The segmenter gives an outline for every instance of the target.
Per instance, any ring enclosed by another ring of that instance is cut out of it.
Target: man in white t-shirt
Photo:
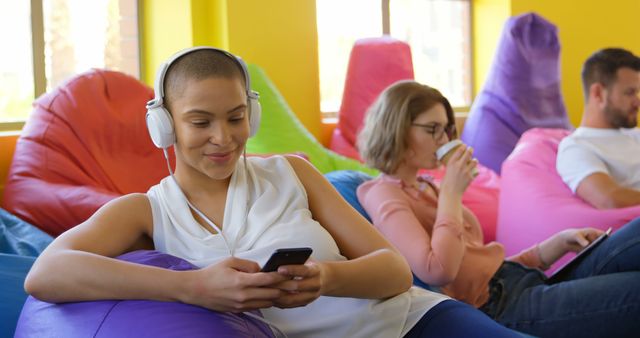
[[[574,193],[589,203],[600,209],[617,208],[636,205],[640,205],[640,130],[637,126],[638,122],[638,110],[640,106],[640,59],[629,51],[617,48],[609,48],[598,51],[588,58],[582,69],[582,79],[585,98],[585,108],[580,127],[562,141],[559,146],[556,166],[561,177]]]

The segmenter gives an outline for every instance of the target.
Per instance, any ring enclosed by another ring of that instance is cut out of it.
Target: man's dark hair
[[[615,82],[618,69],[623,68],[629,68],[636,71],[640,71],[640,58],[629,51],[621,48],[606,48],[598,51],[591,55],[585,62],[581,73],[585,100],[588,98],[590,86],[595,83],[601,83],[607,88]]]

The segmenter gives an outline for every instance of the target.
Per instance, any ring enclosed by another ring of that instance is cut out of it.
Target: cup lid
[[[459,145],[463,144],[462,140],[456,139],[455,139],[443,145],[439,148],[437,149],[436,154],[438,160],[440,160],[451,150]]]

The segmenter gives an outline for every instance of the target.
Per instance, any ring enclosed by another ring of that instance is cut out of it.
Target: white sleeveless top
[[[311,217],[306,192],[290,164],[284,157],[274,156],[269,158],[250,157],[245,170],[243,161],[239,161],[228,188],[222,231],[234,250],[236,257],[255,261],[262,266],[275,249],[290,247],[311,247],[313,251],[312,257],[318,261],[345,261],[336,243],[328,232]],[[290,337],[403,337],[428,310],[449,297],[412,286],[409,291],[388,299],[364,299],[323,296],[303,307],[288,309],[270,308],[261,310],[263,316]],[[193,218],[184,195],[171,177],[167,177],[147,192],[151,204],[153,217],[153,238],[156,250],[182,258],[199,267],[204,267],[229,257],[230,251],[221,235],[208,232]]]

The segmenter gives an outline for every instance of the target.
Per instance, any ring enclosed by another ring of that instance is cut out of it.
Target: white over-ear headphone
[[[174,144],[176,140],[172,119],[170,114],[163,104],[164,94],[164,81],[167,71],[173,62],[187,54],[199,50],[211,50],[224,54],[236,62],[242,70],[245,81],[245,89],[248,103],[250,130],[249,137],[254,136],[257,132],[260,124],[261,114],[261,107],[259,101],[259,94],[251,89],[250,77],[246,65],[242,59],[226,51],[211,47],[202,46],[189,48],[177,53],[160,65],[156,75],[154,92],[155,96],[153,100],[149,101],[146,105],[147,110],[146,117],[146,121],[150,136],[155,146],[162,149],[166,160],[169,172],[174,181],[182,193],[182,189],[175,178],[169,162],[167,148]],[[230,256],[234,256],[235,247],[239,235],[237,235],[233,243],[229,243],[222,230],[218,227],[203,213],[192,204],[184,194],[189,207],[197,213],[201,217],[221,235],[230,252]],[[249,312],[245,312],[246,315],[263,322],[267,324],[282,336],[286,338],[287,336],[274,324],[262,317]],[[246,208],[248,213],[249,207],[249,200],[248,198]],[[245,161],[244,167],[247,171],[246,157],[244,157]],[[245,215],[245,219],[243,223],[246,223],[248,214]]]
[[[147,111],[146,116],[146,121],[150,136],[155,146],[159,148],[166,149],[176,142],[175,133],[171,116],[169,112],[163,104],[164,94],[164,82],[167,71],[173,62],[185,55],[198,50],[212,50],[223,54],[235,61],[242,70],[245,81],[245,87],[248,103],[250,130],[249,136],[252,137],[257,133],[260,123],[261,115],[261,107],[259,101],[259,94],[251,89],[251,83],[249,74],[246,65],[242,59],[226,51],[211,47],[202,46],[200,47],[194,47],[183,50],[175,54],[165,62],[161,64],[156,74],[154,93],[155,91],[155,98],[146,104]]]

